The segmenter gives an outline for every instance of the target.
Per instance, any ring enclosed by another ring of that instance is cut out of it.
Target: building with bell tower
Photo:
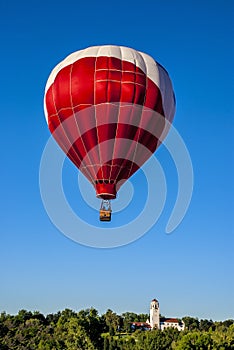
[[[144,330],[152,330],[156,328],[156,329],[163,330],[167,328],[175,328],[181,331],[185,329],[185,325],[183,321],[179,319],[170,317],[171,318],[161,317],[160,319],[159,307],[159,303],[157,299],[153,299],[150,304],[150,318],[145,321],[147,322],[132,322],[131,324],[131,328],[133,332],[137,329]]]
[[[155,328],[160,329],[160,323],[159,308],[159,304],[158,300],[154,299],[151,301],[150,308],[150,322],[151,329]]]

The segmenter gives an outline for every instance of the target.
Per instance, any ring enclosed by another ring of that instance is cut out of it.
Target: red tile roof
[[[138,327],[142,327],[143,326],[149,328],[151,328],[150,324],[146,322],[132,322],[132,325],[134,325]]]
[[[175,323],[179,323],[179,320],[175,318],[162,318],[161,317],[160,322]]]

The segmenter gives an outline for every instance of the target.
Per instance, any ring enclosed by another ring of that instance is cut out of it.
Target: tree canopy
[[[132,322],[141,322],[145,321],[148,315],[129,312],[119,315],[109,309],[103,315],[99,315],[98,310],[91,308],[77,312],[67,309],[45,316],[41,313],[37,311],[33,312],[25,310],[20,310],[17,315],[10,315],[5,312],[0,313],[0,350],[7,350],[104,350],[183,350],[202,349],[225,350],[234,349],[234,320],[228,320],[221,322],[214,322],[211,320],[199,320],[195,318],[187,316],[183,318],[186,327],[184,331],[179,331],[173,328],[168,328],[162,331],[158,330],[146,331],[137,330],[133,332],[130,326]]]

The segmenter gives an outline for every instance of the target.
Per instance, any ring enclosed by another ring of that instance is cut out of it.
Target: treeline
[[[144,322],[148,318],[148,314],[136,314],[131,312],[127,312],[119,315],[108,309],[104,315],[99,315],[97,309],[92,308],[75,312],[69,309],[45,316],[39,312],[33,312],[22,310],[16,315],[10,315],[3,312],[0,315],[0,350],[32,350],[36,349],[47,350],[171,350],[169,349],[181,350],[202,349],[225,350],[234,349],[234,320],[227,320],[223,322],[214,322],[211,320],[198,320],[197,318],[187,317],[181,318],[185,323],[186,330],[180,332],[176,329],[170,328],[163,330],[144,331],[138,330],[132,333],[131,322]]]

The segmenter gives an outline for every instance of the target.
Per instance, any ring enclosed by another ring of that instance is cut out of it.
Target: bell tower
[[[159,304],[158,300],[154,299],[151,301],[150,308],[150,324],[153,330],[155,328],[160,329],[160,325],[159,308]]]

